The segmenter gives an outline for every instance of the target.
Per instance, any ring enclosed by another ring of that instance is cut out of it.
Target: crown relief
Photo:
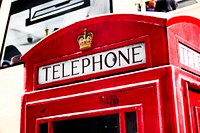
[[[85,50],[90,48],[92,43],[93,35],[93,33],[91,32],[87,33],[87,28],[84,28],[84,34],[79,36],[78,35],[77,42],[78,40],[80,50]]]

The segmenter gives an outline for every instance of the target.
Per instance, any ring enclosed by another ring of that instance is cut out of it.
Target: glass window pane
[[[101,116],[87,118],[83,118],[70,120],[65,120],[61,121],[53,122],[53,133],[119,133],[119,115],[117,114],[113,115]]]
[[[136,116],[136,112],[129,112],[125,113],[126,128],[126,133],[137,133],[137,123]]]
[[[48,123],[44,123],[40,124],[40,132],[38,133],[48,133]]]

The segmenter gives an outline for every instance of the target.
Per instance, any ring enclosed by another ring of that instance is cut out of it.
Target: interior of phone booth
[[[198,25],[199,20],[193,18],[192,22],[188,21],[190,17],[176,17],[171,19],[141,15],[125,14],[115,14],[102,16],[81,21],[61,29],[52,34],[40,42],[23,56],[22,60],[25,64],[26,75],[25,84],[26,93],[23,98],[21,125],[21,133],[63,133],[67,131],[77,133],[90,133],[94,132],[99,133],[114,133],[173,132],[185,132],[197,131],[199,118],[196,119],[199,109],[198,105],[199,93],[199,70],[195,61],[199,56],[198,41],[192,41],[198,39],[197,35],[189,36],[191,33],[183,33],[181,27],[183,25],[191,29],[196,33],[200,32]],[[84,48],[80,47],[83,43]],[[193,62],[192,66],[189,65]]]

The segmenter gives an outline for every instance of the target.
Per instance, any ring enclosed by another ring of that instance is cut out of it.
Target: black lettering
[[[65,63],[62,63],[62,75],[63,79],[65,77],[71,76],[68,74],[68,76],[65,72]],[[66,75],[65,76],[65,74],[66,74]]]
[[[143,47],[141,46],[136,46],[138,47],[134,47],[132,48],[133,58],[133,63],[143,62],[142,61],[142,59],[137,61],[136,62],[135,56],[141,54],[139,53],[135,53],[135,49]]]
[[[130,64],[130,58],[129,53],[129,49],[127,49],[128,55],[127,54],[128,57],[125,56],[123,52],[119,51],[119,66],[121,66],[121,57],[128,63],[126,64]]]
[[[83,58],[82,61],[82,73],[85,73],[85,68],[89,66],[90,64],[90,60],[87,58]]]
[[[192,59],[192,55],[191,51],[187,50],[187,58],[188,64],[189,66],[193,66]]]
[[[101,71],[102,67],[102,55],[98,56],[100,57],[100,60],[99,61],[95,61],[95,56],[92,57],[92,58],[93,64],[92,62],[93,66],[93,71],[95,71],[95,64],[99,63],[100,69]]]
[[[198,56],[198,67],[199,69],[197,70],[200,70],[200,56]]]
[[[193,53],[193,64],[194,68],[199,68],[195,66],[197,65],[196,62],[195,56],[196,58],[194,51]]]
[[[60,72],[58,71],[59,70],[55,68],[59,67],[60,69],[60,64],[55,64],[57,65],[53,65],[53,79],[59,79],[61,77],[59,76],[56,77],[56,73]]]
[[[46,66],[48,67],[43,67],[42,70],[46,69],[45,70],[45,81],[49,80],[48,79],[48,69],[52,67],[50,66]]]
[[[75,60],[73,61],[72,62],[72,76],[80,74],[79,73],[78,71],[76,74],[74,69],[79,67],[78,66],[74,64],[80,61],[79,60]]]
[[[104,59],[105,64],[108,68],[112,68],[116,63],[117,61],[117,57],[115,53],[113,52],[109,52],[105,57],[105,61]],[[108,56],[111,55],[113,56],[112,60],[113,64],[109,65],[110,64],[107,62],[111,62],[108,60]]]
[[[185,63],[185,57],[184,50],[186,50],[182,47],[179,48],[181,49],[180,52],[182,52],[183,58],[183,63]]]

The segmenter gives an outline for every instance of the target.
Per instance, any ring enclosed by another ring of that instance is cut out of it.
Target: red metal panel
[[[64,98],[66,96],[54,99],[49,99],[48,101],[32,103],[28,103],[26,107],[27,112],[26,115],[26,121],[30,122],[27,124],[26,131],[31,133],[31,132],[35,133],[35,123],[37,118],[47,117],[52,117],[58,115],[62,115],[57,118],[61,119],[65,119],[65,117],[62,118],[63,114],[68,114],[73,113],[75,114],[79,112],[88,112],[88,114],[85,114],[84,117],[89,117],[93,111],[94,110],[102,109],[94,114],[93,115],[97,116],[102,115],[106,115],[104,114],[108,112],[105,110],[109,110],[112,112],[116,111],[108,108],[111,107],[116,107],[117,110],[121,107],[119,106],[127,105],[142,104],[143,112],[141,115],[143,114],[144,116],[143,120],[139,120],[144,122],[144,126],[147,127],[143,130],[146,132],[159,132],[159,128],[155,125],[158,125],[157,119],[156,101],[154,94],[155,95],[155,88],[150,85],[149,87],[133,87],[123,88],[119,90],[118,89],[110,91],[103,92],[99,91],[99,93],[93,92],[90,93],[92,94],[85,95],[81,94],[76,96],[71,96]],[[110,97],[114,97],[116,98],[118,102],[114,102],[112,98]],[[142,130],[141,124],[139,124],[139,129]],[[75,117],[76,119],[76,115],[71,117],[74,119]],[[59,119],[55,118],[56,122]],[[151,129],[153,128],[150,127],[155,126],[155,128]],[[148,98],[146,99],[142,98],[144,97]],[[141,117],[143,116],[137,116],[139,117],[137,118]]]
[[[200,35],[199,37],[200,31],[200,20],[192,17],[186,16],[178,16],[180,17],[175,17],[168,20],[167,24],[168,28],[167,27],[169,49],[170,57],[170,63],[190,71],[199,75],[200,75],[199,57],[200,45]],[[180,57],[183,51],[180,51],[180,44],[186,47],[185,52],[186,50],[188,51],[188,55],[185,54],[185,64],[182,60],[182,63]]]
[[[37,66],[34,70],[34,65],[45,61],[50,63],[52,59],[53,60],[57,60],[59,58],[71,58],[79,56],[88,55],[92,53],[99,52],[109,48],[119,47],[120,42],[125,42],[132,39],[138,39],[143,37],[148,36],[149,40],[144,42],[151,46],[147,49],[149,56],[152,66],[157,66],[165,64],[168,64],[167,45],[166,31],[165,28],[166,19],[147,16],[123,14],[119,14],[117,15],[111,15],[103,16],[82,21],[71,25],[59,30],[45,39],[39,43],[26,54],[22,58],[23,61],[27,63],[25,64],[26,74],[25,90],[30,91],[37,89],[37,82],[35,82],[37,78]],[[91,49],[84,51],[80,51],[78,46],[77,37],[82,34],[83,34],[83,28],[87,28],[88,32],[93,32],[94,36],[92,45]],[[48,85],[44,86],[42,84],[41,88],[49,87]]]
[[[28,131],[34,131],[37,118],[47,117],[54,116],[69,113],[85,111],[99,109],[103,110],[109,107],[116,107],[125,105],[138,104],[142,104],[143,111],[144,129],[145,132],[181,132],[188,132],[195,131],[195,116],[193,112],[194,108],[193,103],[198,103],[199,96],[195,96],[196,100],[187,94],[187,87],[186,81],[193,88],[199,89],[198,85],[199,77],[193,75],[185,72],[180,69],[173,67],[170,66],[166,67],[162,67],[154,69],[149,69],[141,71],[125,74],[103,79],[88,82],[84,82],[80,84],[69,85],[58,88],[54,88],[50,89],[27,93],[24,98],[24,101],[22,110],[26,110],[26,115],[22,117],[22,125],[27,125],[22,127],[22,129],[26,129]],[[109,99],[111,98],[105,98],[105,100],[101,100],[101,96],[107,97],[112,96],[116,96],[119,100],[118,104],[112,104]],[[190,107],[190,97],[192,102],[190,112],[188,109],[188,104]],[[154,119],[155,123],[152,123],[152,119]],[[149,126],[149,123],[154,124]],[[193,124],[191,126],[191,120]]]
[[[28,93],[25,95],[26,103],[23,107],[24,110],[26,107],[26,116],[24,122],[28,121],[30,123],[24,128],[28,131],[34,131],[37,118],[47,117],[59,115],[76,112],[81,112],[85,111],[102,109],[103,110],[110,107],[115,107],[127,105],[142,104],[143,111],[144,127],[144,132],[178,132],[186,129],[180,125],[183,116],[181,114],[178,118],[177,115],[181,108],[178,105],[183,103],[179,103],[180,88],[176,87],[174,88],[173,84],[177,83],[173,80],[174,71],[174,67],[168,66],[170,67],[162,67],[155,69],[148,69],[143,71],[130,73],[116,76],[108,78],[87,82],[79,84],[70,85],[59,88],[55,88],[47,90],[38,91],[33,93]],[[117,104],[112,104],[112,101],[109,100],[112,95],[118,98]],[[106,99],[101,100],[102,96]]]
[[[174,83],[176,97],[175,102],[175,103],[177,110],[177,121],[179,124],[179,126],[180,132],[193,133],[197,132],[196,127],[196,117],[194,113],[195,112],[194,109],[195,106],[199,106],[199,103],[198,103],[200,96],[199,97],[200,84],[200,80],[198,76],[191,74],[188,72],[183,72],[179,67],[178,69],[174,69],[175,74],[174,77],[175,85]]]

